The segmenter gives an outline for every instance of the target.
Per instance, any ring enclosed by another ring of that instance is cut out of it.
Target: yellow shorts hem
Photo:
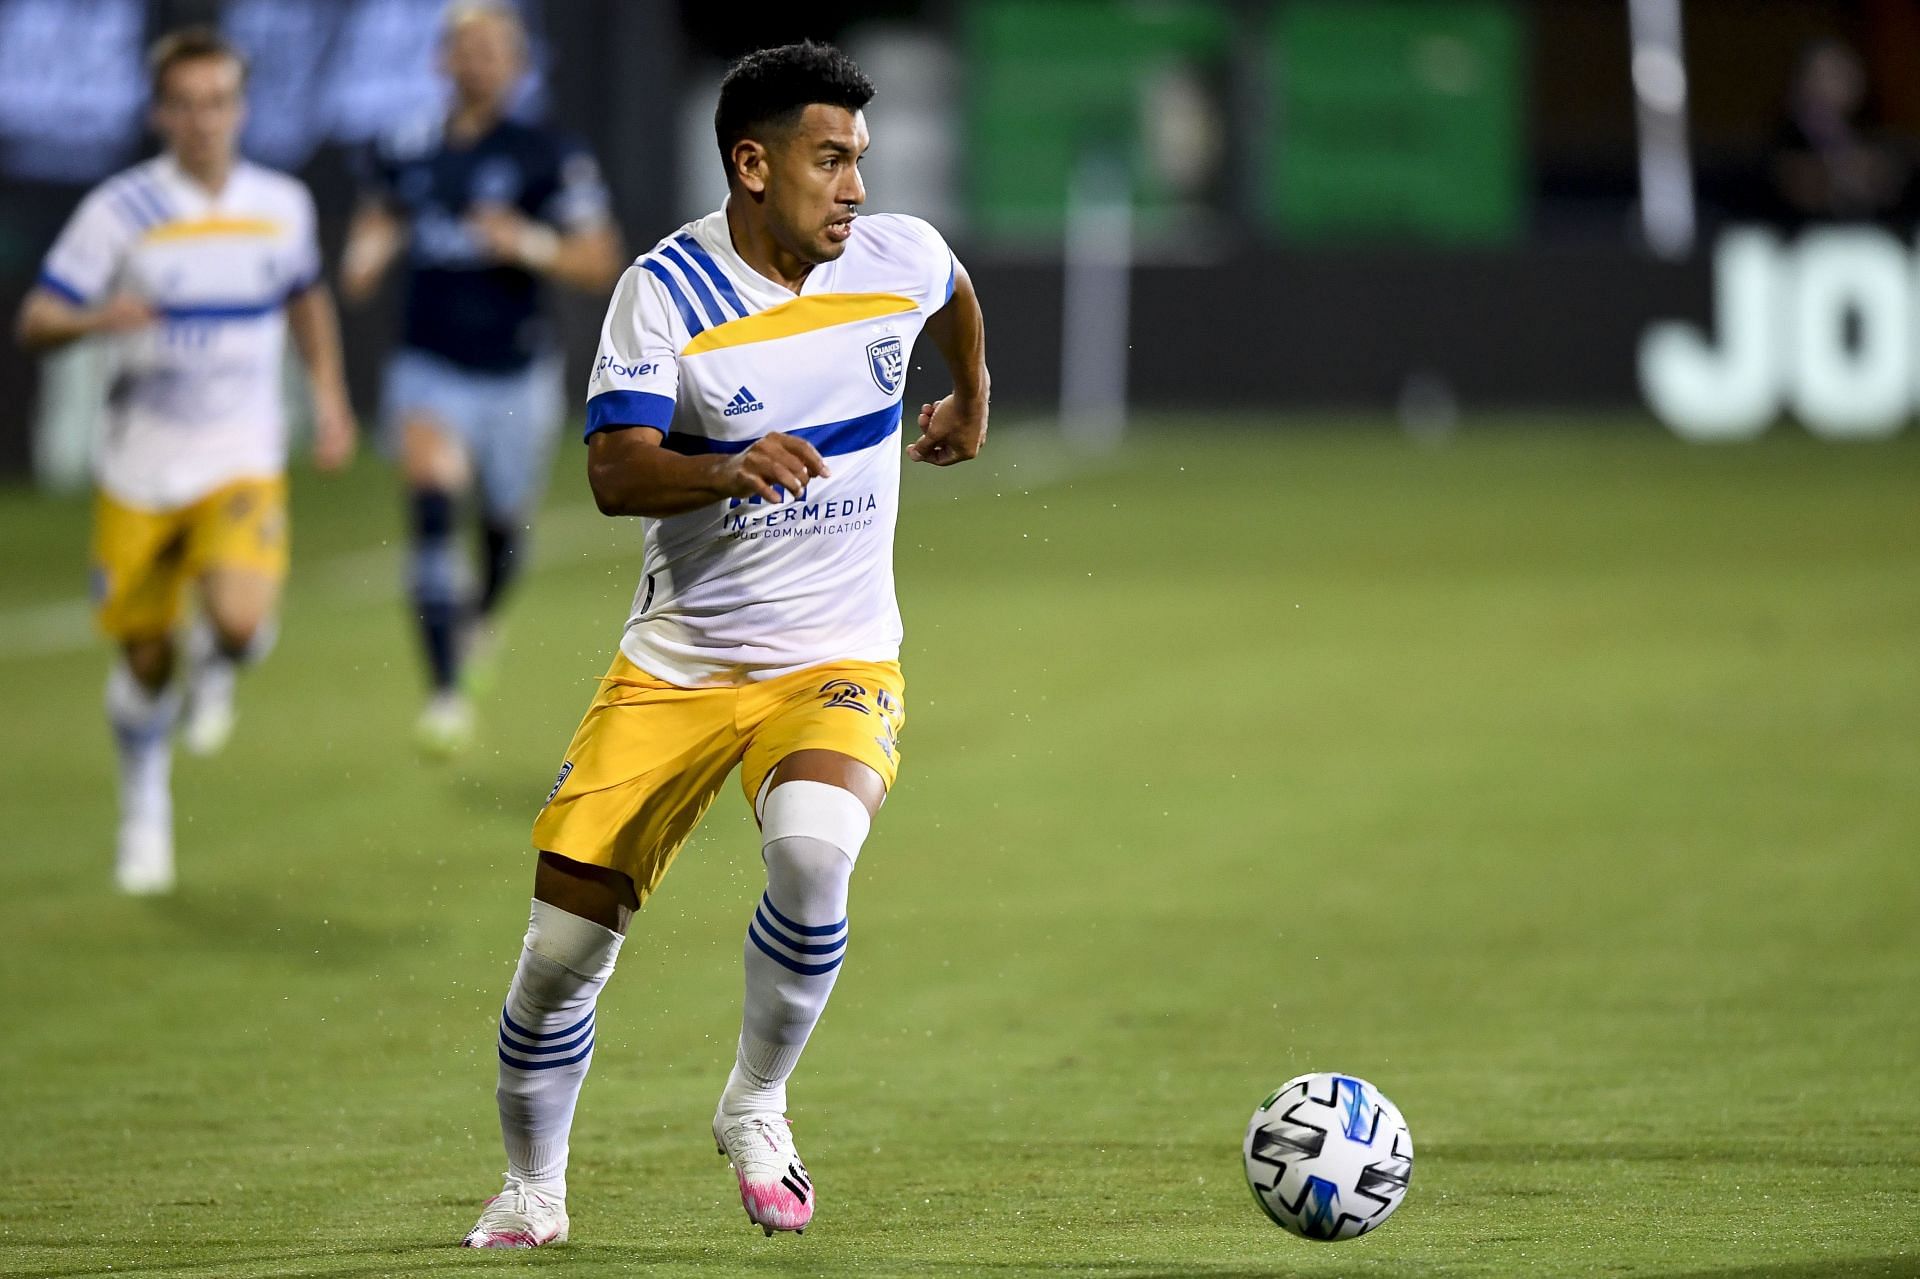
[[[829,662],[759,683],[735,687],[685,688],[657,679],[618,654],[571,742],[550,798],[533,825],[533,842],[540,850],[628,874],[643,901],[655,888],[736,765],[749,804],[783,758],[802,750],[832,750],[867,764],[890,789],[899,774],[899,737],[905,721],[905,683],[898,663]]]

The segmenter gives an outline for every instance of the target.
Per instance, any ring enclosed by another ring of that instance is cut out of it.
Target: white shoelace
[[[776,1180],[786,1172],[788,1164],[798,1159],[787,1121],[783,1118],[748,1116],[729,1124],[726,1131],[730,1135],[737,1134],[728,1151],[742,1175]]]

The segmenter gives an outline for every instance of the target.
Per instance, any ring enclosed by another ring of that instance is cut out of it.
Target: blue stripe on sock
[[[841,964],[844,954],[824,964],[812,965],[799,963],[778,952],[759,936],[756,930],[750,926],[748,936],[750,941],[767,956],[784,967],[800,975],[817,976],[831,971]]]
[[[768,938],[797,953],[813,955],[828,955],[845,947],[847,939],[843,937],[831,942],[815,945],[805,944],[792,939],[783,934],[770,923],[762,911],[756,910],[755,922]]]
[[[584,1017],[572,1025],[563,1029],[549,1032],[534,1032],[526,1029],[514,1022],[503,1007],[501,1015],[502,1023],[514,1034],[529,1041],[555,1040],[572,1036],[590,1023],[595,1015],[591,1008]]]
[[[175,717],[169,716],[158,722],[137,727],[114,722],[112,726],[116,741],[121,750],[132,752],[149,749],[167,740],[170,736]]]
[[[775,921],[789,931],[800,935],[816,937],[831,935],[846,929],[848,921],[845,917],[836,923],[822,926],[808,926],[797,923],[778,911],[771,901],[769,894],[763,893],[762,904]]]
[[[519,1070],[544,1070],[574,1065],[586,1059],[593,1052],[593,1043],[589,1042],[584,1049],[572,1056],[562,1059],[538,1062],[531,1062],[512,1057],[502,1048],[498,1053],[500,1061],[504,1064]]]
[[[526,1044],[509,1037],[509,1033],[503,1025],[500,1032],[500,1041],[503,1048],[530,1054],[538,1054],[570,1051],[591,1038],[593,1034],[593,1028],[589,1026],[573,1039],[567,1041],[545,1045]]]

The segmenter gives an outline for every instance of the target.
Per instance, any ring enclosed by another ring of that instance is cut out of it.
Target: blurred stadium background
[[[1118,247],[1132,264],[1125,381],[1134,404],[1160,408],[1366,409],[1443,422],[1458,410],[1662,407],[1683,420],[1707,415],[1687,352],[1640,350],[1661,321],[1714,315],[1714,249],[1732,230],[1838,221],[1853,229],[1844,243],[1822,243],[1811,305],[1841,315],[1837,339],[1809,320],[1803,339],[1840,399],[1864,382],[1883,431],[1892,356],[1911,346],[1908,296],[1854,279],[1892,261],[1920,200],[1913,147],[1920,134],[1920,17],[1906,0],[1687,0],[1653,0],[1343,0],[871,4],[822,18],[797,8],[755,8],[750,19],[714,6],[527,0],[537,53],[522,105],[586,137],[608,168],[620,221],[636,248],[716,203],[721,190],[709,139],[712,101],[727,60],[757,43],[813,35],[841,40],[873,69],[888,128],[868,163],[873,207],[921,213],[946,230],[995,301],[996,398],[1004,408],[1052,408],[1061,380],[1063,263],[1087,264],[1096,301],[1112,294],[1097,268]],[[254,59],[249,154],[308,178],[336,248],[355,197],[350,158],[381,126],[435,107],[434,31],[443,0],[5,0],[0,5],[0,302],[12,307],[83,186],[143,154],[141,53],[154,33],[187,21],[217,21]],[[356,395],[371,405],[389,309],[373,308],[351,326]],[[0,403],[33,404],[34,368],[14,350],[0,357]],[[74,429],[63,419],[38,452],[49,479],[72,477]],[[16,416],[0,437],[0,473],[30,468],[35,437]],[[1085,390],[1097,402],[1113,378],[1096,340]],[[1117,201],[1132,213],[1117,245],[1101,213]],[[1260,358],[1219,358],[1251,341]]]
[[[827,1207],[799,1248],[747,1236],[700,1133],[730,1049],[740,925],[756,871],[739,805],[725,798],[627,947],[576,1137],[576,1244],[561,1256],[582,1273],[1849,1276],[1920,1274],[1920,946],[1920,447],[1911,424],[1920,377],[1920,9],[1908,0],[1040,0],[776,7],[526,0],[536,62],[523,103],[592,143],[634,250],[718,201],[711,102],[731,56],[802,35],[840,40],[877,80],[870,205],[934,220],[971,269],[987,312],[996,436],[974,467],[909,477],[898,555],[914,706],[905,780],[860,871],[857,956],[795,1090]],[[40,364],[0,349],[0,768],[5,916],[0,1274],[407,1275],[473,1262],[448,1250],[496,1173],[490,1029],[525,906],[526,828],[623,616],[639,554],[634,529],[597,517],[565,447],[481,749],[448,769],[423,766],[406,738],[419,684],[399,599],[400,494],[372,449],[343,480],[295,475],[295,563],[281,652],[246,684],[235,750],[178,766],[182,891],[159,903],[110,898],[111,770],[85,595],[86,468],[100,387],[84,348]],[[175,24],[216,21],[254,58],[247,153],[309,180],[332,262],[355,198],[351,157],[375,131],[440,101],[432,53],[443,0],[0,0],[0,307],[10,315],[83,188],[145,153],[143,48]],[[1234,1145],[1251,1106],[1288,1075],[1328,1067],[1368,1075],[1400,1103],[1421,1151],[1407,1208],[1375,1238],[1330,1252],[1280,1237],[1245,1199]],[[391,306],[346,314],[353,388],[370,435]],[[590,358],[598,303],[566,305],[574,364]]]

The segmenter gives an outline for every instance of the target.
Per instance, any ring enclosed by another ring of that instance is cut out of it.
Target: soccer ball
[[[1353,1239],[1376,1228],[1395,1211],[1407,1192],[1414,1152],[1408,1127],[1396,1107],[1371,1084],[1353,1077],[1329,1073],[1299,1075],[1273,1092],[1253,1113],[1242,1145],[1245,1176],[1257,1202],[1272,1221],[1295,1235],[1320,1242]]]

